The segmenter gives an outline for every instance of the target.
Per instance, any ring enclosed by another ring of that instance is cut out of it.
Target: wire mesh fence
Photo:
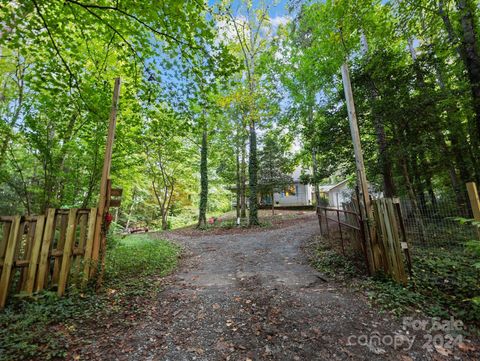
[[[403,221],[404,231],[409,247],[413,251],[412,256],[426,253],[430,250],[439,249],[446,249],[463,254],[468,240],[478,239],[478,229],[471,224],[459,221],[463,218],[471,217],[470,204],[459,204],[454,198],[445,197],[437,197],[434,201],[422,199],[414,200],[405,197],[399,199],[401,217]],[[362,239],[362,233],[358,205],[355,199],[347,203],[343,203],[341,208],[318,207],[321,235],[342,255],[360,265],[365,255],[365,248]]]
[[[466,241],[478,238],[476,228],[470,224],[462,223],[458,218],[469,218],[471,213],[470,208],[468,204],[458,204],[454,199],[447,197],[443,197],[427,202],[424,200],[413,200],[406,198],[401,198],[400,203],[408,240],[414,245],[434,245],[444,247],[463,247]]]

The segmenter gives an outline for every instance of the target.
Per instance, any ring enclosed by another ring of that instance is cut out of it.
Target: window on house
[[[292,185],[288,187],[285,190],[285,195],[288,196],[295,196],[297,194],[296,191],[296,186],[294,185]]]

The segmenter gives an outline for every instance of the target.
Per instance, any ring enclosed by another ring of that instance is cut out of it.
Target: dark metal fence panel
[[[336,249],[359,266],[368,270],[368,261],[365,246],[365,235],[362,222],[359,213],[352,208],[344,205],[343,209],[324,207],[318,207],[317,212],[320,228],[321,235],[330,242],[332,247]]]

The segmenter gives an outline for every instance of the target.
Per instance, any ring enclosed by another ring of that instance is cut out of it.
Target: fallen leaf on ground
[[[457,345],[460,350],[464,352],[467,352],[474,351],[477,349],[473,345],[462,342]]]
[[[443,347],[443,346],[438,345],[434,345],[435,350],[440,354],[444,356],[450,356],[452,353],[452,351]]]

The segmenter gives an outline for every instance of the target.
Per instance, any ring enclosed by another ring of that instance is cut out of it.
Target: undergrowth
[[[17,298],[11,301],[0,315],[0,360],[46,360],[64,358],[69,347],[71,333],[76,333],[82,324],[97,324],[105,319],[124,319],[125,314],[134,314],[140,311],[139,302],[154,297],[160,288],[158,278],[171,272],[176,266],[180,249],[169,242],[151,239],[146,235],[131,235],[122,239],[112,238],[107,254],[104,287],[103,292],[96,293],[90,288],[81,292],[70,288],[67,297],[58,298],[54,291],[44,291],[27,298]]]
[[[311,261],[312,265],[321,272],[338,280],[345,281],[365,291],[373,304],[385,311],[401,316],[413,313],[421,313],[427,316],[447,319],[452,316],[466,323],[472,333],[478,333],[480,326],[480,305],[477,298],[480,293],[480,269],[474,266],[480,259],[479,255],[474,253],[468,248],[460,246],[448,249],[426,245],[422,247],[415,247],[413,254],[413,271],[406,288],[393,281],[386,275],[378,274],[370,278],[360,276],[357,268],[347,259],[326,245],[317,245]]]

